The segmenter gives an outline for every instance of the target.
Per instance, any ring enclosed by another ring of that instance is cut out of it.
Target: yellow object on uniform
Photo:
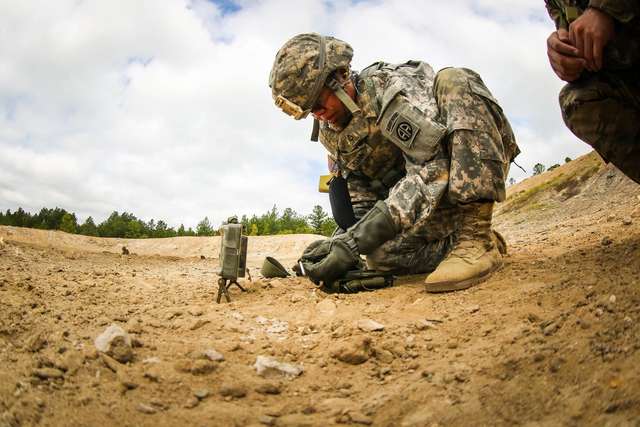
[[[329,191],[329,184],[334,175],[320,175],[319,180],[318,191],[322,193],[328,193]]]

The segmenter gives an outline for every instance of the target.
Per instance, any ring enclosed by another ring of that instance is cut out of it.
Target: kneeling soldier
[[[502,252],[507,251],[504,242],[491,228],[493,205],[505,199],[505,181],[511,161],[519,152],[510,126],[500,107],[477,73],[465,68],[446,68],[436,73],[426,62],[412,61],[401,64],[375,63],[358,73],[350,71],[353,49],[345,42],[332,37],[310,33],[293,36],[278,52],[270,75],[270,85],[276,105],[298,120],[312,113],[315,119],[312,140],[319,139],[338,166],[346,184],[357,222],[329,239],[312,243],[302,255],[302,265],[307,275],[316,282],[334,281],[359,265],[361,255],[366,255],[368,268],[400,274],[430,273],[426,280],[427,291],[436,292],[464,289],[485,279],[502,264]]]

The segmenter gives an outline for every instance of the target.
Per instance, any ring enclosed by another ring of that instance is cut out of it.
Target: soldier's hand
[[[330,250],[331,244],[331,239],[323,239],[321,240],[317,240],[308,245],[305,249],[299,261],[303,262],[306,261],[316,262],[322,259],[327,256]]]
[[[564,29],[559,29],[551,33],[547,40],[547,52],[550,64],[552,68],[559,78],[565,81],[570,82],[575,80],[580,76],[586,65],[586,60],[580,56],[579,50],[571,44],[569,33]]]
[[[583,14],[570,24],[569,29],[569,35],[571,42],[578,50],[581,57],[585,58],[586,62],[586,68],[590,71],[598,71],[602,68],[603,58],[603,50],[606,45],[614,36],[614,22],[613,18],[604,12],[593,8],[588,8]]]
[[[313,282],[318,283],[322,282],[327,283],[332,282],[341,277],[358,265],[359,259],[359,255],[353,252],[345,242],[340,239],[331,239],[330,251],[322,259],[315,261],[309,261],[301,260],[307,275]]]

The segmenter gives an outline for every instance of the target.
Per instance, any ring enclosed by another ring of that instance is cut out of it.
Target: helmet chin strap
[[[342,85],[335,79],[332,79],[327,82],[327,87],[333,90],[335,94],[345,107],[349,110],[352,115],[361,111],[357,104],[355,102],[348,94],[344,89]],[[319,121],[314,118],[314,122],[311,137],[311,141],[316,142],[318,141],[319,131]]]
[[[345,106],[349,110],[351,114],[356,114],[354,113],[360,112],[360,109],[350,96],[346,92],[341,84],[335,79],[331,79],[331,80],[327,82],[327,86],[334,91],[335,94],[338,98]]]

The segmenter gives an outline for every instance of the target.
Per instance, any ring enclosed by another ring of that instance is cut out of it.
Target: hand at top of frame
[[[593,8],[588,8],[585,12],[569,25],[569,38],[572,44],[578,51],[578,55],[586,60],[586,68],[590,71],[595,72],[601,70],[603,63],[603,50],[607,43],[614,37],[615,33],[614,19],[606,13],[600,10]]]
[[[576,80],[585,68],[587,63],[585,59],[581,57],[578,49],[571,43],[568,31],[562,28],[551,33],[547,40],[547,52],[550,64],[552,68],[558,77],[563,80],[569,82]]]

